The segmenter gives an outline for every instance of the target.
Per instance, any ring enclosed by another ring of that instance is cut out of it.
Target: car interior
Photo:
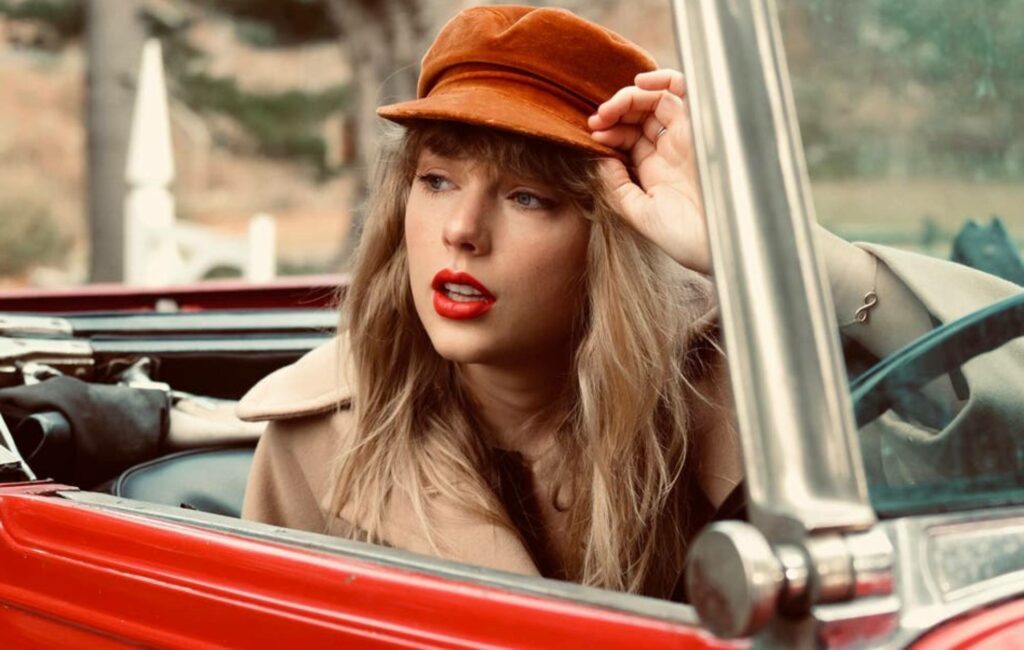
[[[293,361],[331,336],[337,320],[336,311],[326,308],[301,308],[157,313],[9,314],[3,317],[0,362],[11,365],[0,389],[0,415],[5,446],[21,458],[2,463],[4,480],[39,478],[126,498],[235,517],[240,515],[246,480],[260,426],[235,419],[233,405],[257,380]],[[67,325],[59,332],[38,325],[42,319]],[[70,353],[69,344],[78,345],[77,356]]]

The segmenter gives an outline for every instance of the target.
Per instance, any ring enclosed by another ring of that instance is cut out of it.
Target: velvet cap
[[[619,89],[633,84],[635,74],[656,69],[655,60],[643,49],[615,33],[563,9],[502,5],[469,8],[459,13],[445,25],[422,60],[416,99],[378,108],[379,116],[400,123],[415,120],[445,120],[484,126],[538,138],[604,156],[624,157],[623,153],[592,140],[586,119]]]

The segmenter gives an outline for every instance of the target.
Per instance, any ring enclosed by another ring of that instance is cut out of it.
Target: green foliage
[[[212,76],[204,71],[206,54],[191,43],[187,35],[187,29],[197,13],[213,10],[224,14],[234,23],[236,36],[247,43],[263,47],[289,46],[334,38],[333,25],[327,13],[326,0],[192,0],[189,13],[193,18],[178,22],[154,21],[149,30],[163,41],[168,75],[179,99],[197,112],[222,116],[238,125],[255,144],[256,150],[264,155],[311,164],[320,174],[328,173],[324,162],[326,147],[321,131],[324,119],[345,109],[349,94],[347,87],[339,85],[319,92],[292,91],[273,93],[257,93],[245,91],[231,78]]]
[[[348,99],[347,86],[338,86],[319,92],[288,91],[277,93],[249,93],[240,89],[234,79],[210,76],[204,73],[183,73],[176,77],[180,98],[196,110],[228,116],[239,124],[254,139],[260,152],[274,157],[299,159],[311,163],[323,172],[325,146],[319,129],[327,117],[343,109]]]
[[[784,11],[805,13],[804,34],[810,49],[794,66],[794,79],[803,135],[813,173],[818,176],[885,175],[893,167],[912,173],[1009,180],[1022,179],[1024,138],[1024,65],[1024,13],[1018,0],[782,0]]]
[[[236,32],[240,38],[254,45],[266,46],[303,44],[318,40],[332,40],[336,35],[329,14],[326,0],[205,0],[202,4],[205,8],[210,6],[237,19]]]
[[[84,33],[85,23],[85,0],[0,0],[0,16],[5,16],[13,19],[30,21],[40,23],[48,27],[64,42],[80,37]]]
[[[905,37],[892,48],[892,54],[903,57],[929,81],[942,82],[966,81],[977,100],[1003,93],[1019,98],[1024,91],[1024,71],[1020,64],[1024,57],[1024,17],[1016,0],[985,0],[981,2],[968,2],[945,0],[907,0],[896,3],[881,3],[878,7],[880,21],[904,33]]]
[[[70,241],[61,231],[54,216],[47,207],[31,201],[16,198],[12,199],[0,199],[0,223],[3,227],[0,231],[0,276],[20,274],[36,266],[58,263],[63,260],[70,246]]]

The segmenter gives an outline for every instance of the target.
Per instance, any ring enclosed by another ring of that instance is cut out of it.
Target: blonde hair
[[[695,396],[687,377],[687,357],[700,332],[696,325],[710,306],[708,280],[679,266],[625,224],[609,204],[594,158],[548,143],[481,128],[435,122],[414,125],[382,148],[375,186],[352,278],[343,306],[356,375],[354,435],[344,441],[337,465],[334,508],[355,508],[363,540],[384,542],[385,514],[391,497],[399,492],[409,499],[429,540],[437,533],[429,512],[432,496],[442,495],[519,534],[502,504],[495,469],[495,452],[487,446],[456,366],[434,351],[412,303],[403,235],[405,204],[420,150],[469,157],[529,177],[555,179],[559,193],[592,223],[586,268],[583,272],[585,303],[577,319],[571,377],[559,405],[557,485],[566,490],[571,553],[564,577],[590,585],[660,596],[669,596],[681,569],[689,527],[687,501],[689,474],[683,475],[690,439],[690,400]]]

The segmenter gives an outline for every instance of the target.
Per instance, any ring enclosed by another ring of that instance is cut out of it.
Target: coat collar
[[[350,405],[353,393],[352,364],[347,333],[343,333],[314,349],[292,364],[273,372],[258,383],[241,399],[236,408],[236,415],[244,421],[261,421],[290,419],[324,413],[336,408]]]

